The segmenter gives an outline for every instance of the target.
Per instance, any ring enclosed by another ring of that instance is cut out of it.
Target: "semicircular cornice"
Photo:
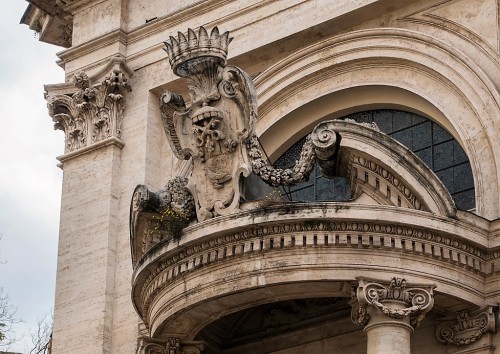
[[[357,107],[351,99],[349,108],[342,101],[342,92],[357,87],[373,88],[388,87],[398,89],[401,96],[415,95],[440,114],[426,114],[450,131],[463,147],[471,160],[477,194],[477,213],[492,220],[499,215],[499,188],[497,179],[498,169],[494,151],[500,147],[500,141],[496,131],[500,130],[500,124],[496,118],[500,115],[500,97],[494,85],[474,62],[441,41],[416,32],[396,29],[377,29],[360,31],[331,38],[297,52],[259,75],[255,80],[260,102],[260,117],[256,129],[271,157],[276,146],[268,148],[265,142],[280,131],[278,122],[286,120],[306,105],[314,105],[317,100],[336,94],[335,101],[331,101],[329,115],[345,109]],[[289,125],[290,137],[325,117],[310,117],[304,115],[297,126]],[[403,99],[402,105],[395,96],[394,103],[418,112],[434,111],[421,104],[412,105]],[[371,102],[367,99],[363,104],[367,105],[376,103],[382,106],[385,102]],[[486,126],[495,128],[486,130]]]

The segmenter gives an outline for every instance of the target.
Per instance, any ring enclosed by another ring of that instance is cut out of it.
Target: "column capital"
[[[110,139],[119,140],[121,136],[121,127],[123,116],[125,97],[131,89],[129,82],[130,71],[123,68],[125,64],[117,61],[109,70],[103,81],[95,83],[83,70],[74,75],[72,88],[67,85],[62,85],[68,88],[68,92],[47,94],[46,99],[49,114],[54,122],[54,128],[65,131],[65,155],[97,144]]]
[[[146,336],[141,336],[138,340],[138,345],[137,354],[202,354],[205,348],[204,342],[199,341],[183,341],[177,337],[170,337],[161,340],[153,338]]]
[[[443,343],[450,343],[459,346],[467,345],[475,342],[481,338],[487,332],[496,332],[496,313],[497,307],[489,306],[480,310],[471,312],[467,309],[459,311],[452,317],[452,316],[439,320],[435,333],[437,340]]]
[[[433,294],[434,285],[409,285],[404,278],[393,277],[389,282],[383,282],[370,280],[363,278],[357,278],[358,285],[353,287],[352,292],[352,299],[351,303],[352,307],[351,317],[354,323],[364,327],[370,322],[370,316],[366,308],[370,306],[389,318],[398,320],[408,318],[411,326],[415,329],[424,317],[426,313],[432,309],[434,301]]]

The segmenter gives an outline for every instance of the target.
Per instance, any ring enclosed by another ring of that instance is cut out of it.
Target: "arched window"
[[[399,110],[393,110],[383,109],[358,112],[339,119],[352,119],[358,122],[375,122],[383,133],[387,134],[407,147],[423,160],[436,174],[446,186],[459,209],[468,210],[475,208],[475,195],[472,171],[468,158],[458,142],[442,127],[430,120],[417,114]],[[289,187],[283,189],[284,194],[292,201],[298,201],[345,200],[345,188],[343,179],[329,180],[321,176],[320,169],[316,166],[308,182]],[[287,168],[292,167],[299,156],[305,137],[295,144],[276,160],[274,166],[280,168]]]

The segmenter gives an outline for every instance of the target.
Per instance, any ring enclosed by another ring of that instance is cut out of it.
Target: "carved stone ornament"
[[[359,284],[357,288],[353,290],[352,298],[353,297],[351,317],[354,323],[364,327],[368,324],[370,319],[366,309],[369,305],[377,309],[386,316],[393,319],[401,319],[409,317],[411,326],[416,328],[427,312],[431,310],[434,302],[433,295],[433,287],[414,287],[408,288],[404,278],[399,278],[393,277],[388,285],[374,282],[369,282],[363,279],[359,279]],[[397,303],[402,306],[392,306]]]
[[[145,336],[140,336],[138,343],[137,354],[202,354],[205,348],[205,343],[198,341],[182,342],[180,338],[174,337],[170,337],[165,340],[156,339]]]
[[[487,308],[472,313],[467,310],[457,311],[455,320],[445,320],[437,326],[435,334],[438,341],[445,343],[449,343],[460,346],[473,343],[480,339],[485,332],[496,332],[495,310],[492,306]]]
[[[179,32],[177,38],[171,37],[165,44],[171,65],[175,74],[186,79],[190,94],[190,105],[186,105],[183,96],[167,91],[160,96],[160,107],[162,120],[167,137],[174,154],[180,159],[193,159],[193,170],[189,179],[188,188],[195,200],[198,220],[201,221],[217,215],[226,215],[239,208],[240,196],[240,176],[246,177],[252,172],[258,175],[266,182],[272,185],[295,184],[307,179],[314,166],[316,155],[314,148],[314,141],[321,141],[321,150],[324,161],[331,157],[337,140],[333,131],[333,141],[325,132],[308,138],[300,159],[294,168],[285,170],[274,169],[264,160],[254,129],[257,116],[257,101],[255,88],[249,76],[238,67],[226,65],[227,49],[231,39],[228,32],[221,34],[216,26],[209,34],[202,26],[197,33],[190,28],[186,35]]]
[[[78,90],[70,95],[61,94],[47,95],[46,99],[49,113],[53,120],[55,129],[63,130],[66,135],[65,153],[72,152],[111,137],[120,138],[123,115],[125,94],[132,90],[124,73],[119,69],[115,68],[101,83],[93,84],[85,72],[80,72],[74,75],[73,83]]]

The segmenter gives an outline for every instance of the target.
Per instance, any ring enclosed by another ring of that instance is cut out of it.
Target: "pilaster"
[[[405,279],[393,277],[389,283],[373,282],[359,277],[357,288],[353,289],[352,311],[351,316],[353,322],[363,327],[367,335],[367,354],[387,354],[410,353],[411,343],[411,334],[434,304],[432,285],[420,285],[408,287]]]
[[[55,128],[65,132],[65,154],[58,158],[64,171],[63,182],[56,291],[52,353],[111,353],[116,253],[117,221],[119,206],[119,180],[121,172],[121,151],[124,144],[121,140],[121,126],[126,95],[131,89],[128,83],[129,72],[124,63],[116,60],[111,62],[106,73],[90,78],[83,72],[76,74],[72,85],[64,84],[51,86],[46,97],[50,115],[55,123]]]

